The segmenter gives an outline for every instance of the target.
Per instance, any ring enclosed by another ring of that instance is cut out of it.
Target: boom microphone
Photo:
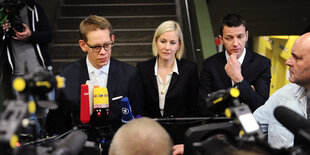
[[[128,97],[123,97],[125,98],[121,99],[121,105],[122,109],[121,107],[122,115],[122,122],[125,123],[129,122],[130,120],[134,119],[134,116],[133,116],[131,108]]]
[[[310,143],[310,122],[302,116],[294,111],[288,108],[283,106],[280,106],[275,108],[274,113],[275,118],[285,127],[295,135],[295,136],[300,138],[304,140],[308,143]]]
[[[89,89],[87,84],[82,84],[81,87],[81,98],[80,103],[81,101],[80,106],[80,121],[83,123],[88,123],[90,120],[89,102]]]
[[[80,152],[84,145],[87,139],[87,135],[82,131],[81,130],[77,130],[72,132],[68,135],[57,145],[55,150],[52,153],[52,155],[76,155]]]

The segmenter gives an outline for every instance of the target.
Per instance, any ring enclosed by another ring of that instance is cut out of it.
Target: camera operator
[[[45,12],[43,8],[37,1],[33,0],[4,0],[1,4],[1,8],[3,8],[2,13],[7,14],[7,18],[3,20],[1,35],[1,41],[0,62],[1,60],[0,77],[1,85],[11,85],[11,79],[15,77],[24,75],[38,66],[42,66],[45,68],[51,65],[51,61],[48,52],[48,43],[51,41],[52,37],[51,29]],[[6,90],[3,92],[11,92]]]

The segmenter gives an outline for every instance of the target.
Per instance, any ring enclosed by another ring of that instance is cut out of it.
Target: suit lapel
[[[157,91],[156,95],[157,94],[158,95],[157,93],[158,93],[158,90],[157,82],[154,69],[156,60],[157,57],[153,58],[155,59],[152,59],[149,71],[148,72],[148,78],[150,79],[153,86],[153,89],[154,87],[156,91]]]
[[[176,84],[179,78],[179,75],[178,74],[173,72],[172,75],[170,83],[168,90],[168,92],[167,93],[171,91],[172,88],[173,90],[173,88]],[[176,61],[178,67],[178,71],[180,75],[181,74],[183,70],[181,63],[181,61],[177,60]]]
[[[79,80],[80,85],[82,84],[86,84],[86,81],[89,80],[89,76],[87,67],[86,62],[86,58],[82,59],[81,59],[80,63],[81,65],[80,78],[80,82]]]
[[[119,76],[118,71],[117,73],[118,67],[116,62],[112,57],[110,60],[110,66],[108,76],[108,78],[107,87],[110,100],[114,95],[114,92],[116,88],[117,84],[118,81],[120,77]]]
[[[243,76],[246,77],[247,72],[248,74],[247,68],[249,67],[254,55],[253,54],[252,52],[246,49],[246,54],[243,62],[241,67],[241,71]]]

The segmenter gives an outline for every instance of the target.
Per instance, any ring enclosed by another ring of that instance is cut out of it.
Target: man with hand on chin
[[[223,18],[220,25],[220,33],[219,38],[224,45],[226,50],[218,53],[204,60],[203,64],[203,68],[201,72],[199,93],[201,102],[199,103],[205,106],[205,102],[201,100],[208,98],[208,94],[222,89],[226,89],[235,86],[240,90],[240,94],[239,98],[242,103],[246,103],[250,108],[253,111],[265,103],[269,96],[270,82],[271,77],[270,70],[271,63],[269,59],[251,51],[245,47],[248,39],[248,31],[246,22],[239,14],[229,14]],[[209,115],[222,113],[227,106],[232,103],[228,101],[229,102],[220,103],[212,109],[207,109],[203,108],[202,115]]]

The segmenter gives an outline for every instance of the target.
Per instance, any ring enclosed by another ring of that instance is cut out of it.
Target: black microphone
[[[55,149],[51,154],[54,155],[77,155],[82,149],[87,139],[87,135],[82,131],[81,130],[77,130],[72,132],[68,135],[57,145]]]
[[[304,142],[310,143],[310,122],[302,116],[294,111],[288,108],[283,106],[280,106],[275,108],[274,113],[275,118],[285,127],[290,131],[297,137],[303,139]]]

